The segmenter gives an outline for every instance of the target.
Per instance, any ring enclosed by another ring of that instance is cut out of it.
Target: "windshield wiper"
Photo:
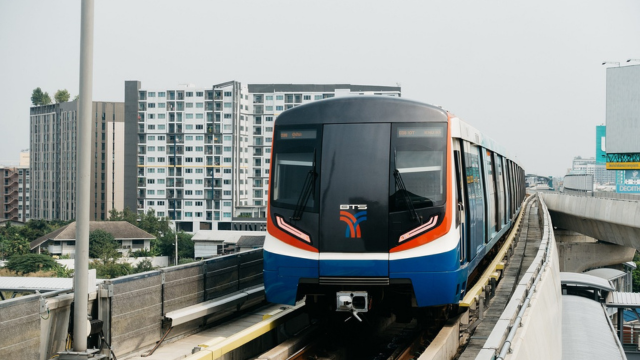
[[[396,188],[400,189],[404,196],[405,201],[410,212],[412,220],[417,220],[422,225],[422,219],[417,212],[413,206],[413,202],[407,190],[400,173],[397,167],[397,153],[394,148],[394,161],[395,169],[393,174],[394,176]]]
[[[313,158],[312,167],[307,174],[305,181],[303,185],[302,190],[298,198],[295,209],[293,215],[289,220],[300,220],[310,196],[315,189],[315,181],[317,176],[316,167],[316,152],[314,148],[314,153]]]

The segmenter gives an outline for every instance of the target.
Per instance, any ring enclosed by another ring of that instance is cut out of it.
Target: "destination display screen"
[[[397,129],[398,133],[397,134],[398,138],[419,138],[442,137],[443,135],[443,127],[400,127]]]
[[[282,140],[305,139],[316,139],[317,131],[313,129],[297,130],[282,130],[278,131],[278,139]]]

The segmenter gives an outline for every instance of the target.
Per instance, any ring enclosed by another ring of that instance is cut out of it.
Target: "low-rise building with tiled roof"
[[[90,221],[90,232],[97,230],[102,230],[111,234],[121,247],[119,251],[124,253],[129,251],[144,250],[150,250],[150,241],[156,237],[139,228],[125,221]],[[52,255],[68,255],[73,259],[75,252],[76,230],[76,222],[73,222],[33,241],[30,244],[31,252],[40,253],[44,248]]]

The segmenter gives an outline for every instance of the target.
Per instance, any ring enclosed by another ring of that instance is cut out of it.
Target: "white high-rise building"
[[[307,103],[336,96],[371,95],[401,96],[400,88],[383,86],[290,84],[243,85],[235,80],[206,88],[186,85],[168,89],[143,89],[139,81],[127,81],[125,85],[125,118],[135,117],[137,121],[137,180],[125,174],[125,183],[136,183],[137,193],[126,192],[125,197],[136,196],[138,211],[154,210],[158,216],[165,216],[176,222],[179,229],[190,232],[213,229],[248,228],[247,220],[265,218],[268,198],[268,181],[274,119],[283,111]],[[125,191],[133,187],[125,184]]]

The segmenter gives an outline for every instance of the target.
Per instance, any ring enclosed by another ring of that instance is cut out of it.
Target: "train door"
[[[323,152],[321,168],[321,184],[319,245],[320,257],[320,276],[388,276],[388,253],[389,249],[388,236],[388,186],[390,154],[390,124],[337,124],[325,125],[323,131]],[[349,253],[359,253],[358,258],[369,259],[361,262],[343,260],[354,259]]]
[[[484,196],[481,167],[481,148],[464,141],[464,167],[466,183],[466,190],[468,201],[468,206],[466,214],[467,234],[469,247],[468,250],[468,261],[472,260],[482,248],[484,244],[485,235]]]
[[[462,147],[461,142],[454,140],[453,142],[454,150],[454,154],[456,190],[456,226],[459,230],[460,234],[460,262],[464,263],[468,257],[467,251],[469,247],[467,241],[468,237],[466,231],[466,220],[464,215],[467,208],[468,210],[467,198],[465,192],[465,185],[463,173],[463,165],[461,153]]]
[[[495,165],[493,161],[493,156],[491,150],[486,150],[484,158],[485,162],[485,176],[487,192],[487,198],[486,196],[487,204],[487,237],[486,241],[489,242],[500,229],[500,223],[498,219],[497,205],[497,185],[495,179]]]

